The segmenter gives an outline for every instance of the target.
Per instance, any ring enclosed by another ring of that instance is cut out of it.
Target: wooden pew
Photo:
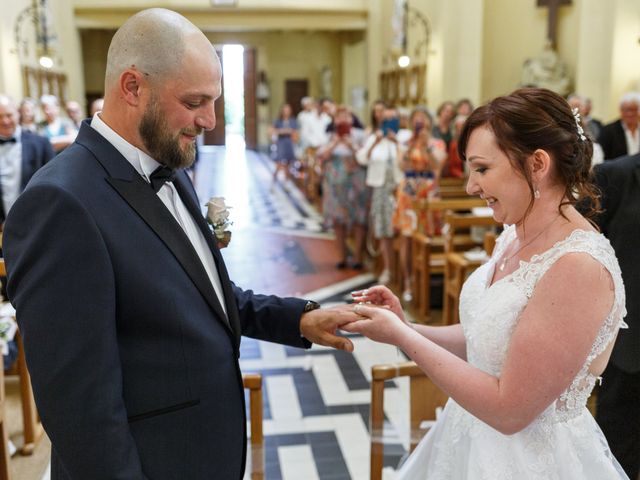
[[[19,378],[23,423],[23,429],[24,443],[20,451],[22,455],[31,455],[44,432],[36,407],[29,373],[28,371],[22,338],[19,329],[16,333],[15,339],[18,349],[18,357],[15,364],[9,371],[10,374],[16,374]],[[6,277],[6,267],[3,259],[0,259],[0,276]]]
[[[263,416],[262,383],[262,376],[259,374],[243,374],[243,380],[244,388],[249,390],[250,430],[250,444],[251,448],[250,452],[251,464],[251,480],[264,480],[264,457]]]
[[[4,369],[0,369],[0,480],[9,480],[10,478],[9,464],[10,458],[8,442],[8,434],[5,419],[5,401],[6,397],[5,393],[4,376]]]
[[[429,237],[417,231],[411,238],[412,246],[412,277],[413,303],[419,318],[428,321],[430,314],[430,275],[437,273],[445,274],[445,241],[444,236]],[[448,199],[425,201],[418,201],[414,204],[416,211],[421,209],[431,212],[439,212],[445,215],[447,211],[458,212],[468,212],[477,207],[486,207],[486,202],[477,197],[470,197],[464,198]],[[451,250],[462,250],[472,248],[474,243],[470,235],[460,235],[451,237]]]
[[[370,426],[370,480],[381,480],[384,455],[384,432],[383,428],[384,416],[384,393],[385,381],[401,377],[409,377],[410,387],[410,403],[409,407],[410,421],[410,445],[411,452],[425,433],[420,427],[421,423],[426,420],[435,420],[435,412],[437,407],[444,406],[448,397],[436,386],[431,381],[414,362],[404,362],[406,363],[378,365],[372,367]]]

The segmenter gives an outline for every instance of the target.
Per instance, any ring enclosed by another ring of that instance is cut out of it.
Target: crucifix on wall
[[[557,19],[559,7],[563,5],[570,5],[572,0],[537,0],[537,7],[548,7],[548,15],[547,39],[552,48],[555,49],[557,45]]]

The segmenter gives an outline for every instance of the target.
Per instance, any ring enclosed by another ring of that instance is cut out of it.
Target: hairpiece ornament
[[[573,114],[576,125],[578,136],[579,137],[581,141],[586,141],[586,136],[584,135],[584,131],[582,126],[580,122],[580,116],[579,109],[576,107],[572,109],[572,114]]]

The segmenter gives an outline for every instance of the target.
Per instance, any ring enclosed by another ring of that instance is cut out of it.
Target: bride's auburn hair
[[[597,188],[594,184],[591,163],[593,148],[592,140],[582,133],[582,125],[572,111],[566,100],[558,94],[544,88],[522,88],[508,95],[498,97],[486,104],[475,109],[464,124],[458,143],[458,150],[460,157],[466,160],[467,145],[472,132],[480,127],[487,127],[493,132],[498,146],[507,156],[514,169],[521,173],[529,186],[531,199],[527,212],[532,208],[534,201],[534,187],[531,173],[527,160],[537,149],[545,150],[553,160],[553,166],[558,182],[564,186],[566,201],[559,206],[559,212],[563,204],[579,205],[581,212],[590,219],[599,212],[599,196]]]

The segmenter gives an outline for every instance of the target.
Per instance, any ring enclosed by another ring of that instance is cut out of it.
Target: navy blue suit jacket
[[[6,222],[4,237],[9,296],[16,308],[39,412],[52,442],[52,479],[154,479],[242,479],[246,444],[244,395],[238,360],[241,334],[304,348],[310,345],[299,335],[299,320],[305,304],[304,300],[260,295],[236,287],[229,279],[225,265],[201,212],[191,183],[184,172],[179,172],[173,184],[209,242],[222,282],[228,316],[224,314],[205,271],[187,236],[152,189],[109,142],[84,122],[76,142],[37,172],[11,211]]]
[[[24,190],[28,182],[37,170],[54,157],[55,153],[50,143],[46,138],[33,133],[26,130],[22,130],[20,139],[22,150],[22,163],[21,170],[20,191]],[[0,201],[0,223],[4,222],[6,215],[4,208],[3,202]],[[2,198],[2,188],[0,184],[0,198]]]
[[[602,192],[602,207],[604,212],[597,221],[603,233],[610,241],[617,256],[625,286],[627,315],[625,319],[630,328],[620,330],[610,361],[619,368],[629,373],[640,372],[640,294],[640,217],[640,154],[622,157],[609,162],[605,162],[595,167],[595,175],[596,181]]]
[[[598,138],[598,142],[601,146],[603,150],[605,160],[611,160],[628,154],[625,133],[620,119],[602,127]]]

